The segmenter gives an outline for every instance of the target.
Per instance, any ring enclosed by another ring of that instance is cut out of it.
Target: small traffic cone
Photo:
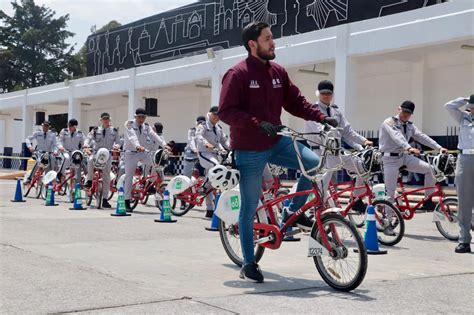
[[[125,203],[123,186],[122,188],[121,186],[118,192],[118,195],[116,208],[116,212],[111,214],[111,216],[123,217],[124,216],[131,216],[131,214],[126,212]]]
[[[301,238],[297,238],[292,235],[288,235],[290,236],[285,236],[282,241],[287,242],[296,242],[301,241]],[[286,211],[286,210],[289,206],[290,202],[289,199],[285,199],[283,203],[283,207],[282,211]],[[292,232],[293,231],[293,227],[291,226],[290,225],[286,232],[288,234]],[[284,213],[282,213],[280,225],[280,227],[283,226],[283,217]]]
[[[219,231],[219,219],[216,215],[216,211],[218,202],[220,197],[220,193],[218,193],[215,198],[214,210],[213,213],[210,227],[206,227],[205,230],[210,231]]]
[[[155,222],[164,223],[174,223],[178,221],[176,219],[172,219],[171,215],[169,199],[169,193],[166,189],[163,196],[163,203],[162,210],[160,215],[160,219],[156,219],[154,220]]]
[[[80,183],[76,183],[74,194],[74,203],[72,208],[69,208],[69,210],[85,210],[88,208],[84,208],[82,204],[82,198],[81,187]]]
[[[377,255],[383,254],[387,254],[387,250],[380,250],[379,247],[377,233],[375,213],[374,206],[370,205],[367,207],[366,224],[366,232],[364,237],[365,245],[368,254]]]
[[[22,188],[20,187],[22,186],[21,183],[22,180],[21,179],[17,179],[16,191],[15,192],[14,199],[10,201],[13,202],[26,202],[26,200],[23,200]]]
[[[53,185],[52,181],[50,182],[49,182],[47,191],[46,200],[45,206],[57,206],[59,205],[55,203],[55,193],[53,189]]]

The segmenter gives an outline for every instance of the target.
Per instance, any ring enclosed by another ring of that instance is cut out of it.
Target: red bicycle
[[[46,176],[52,172],[55,174],[50,176],[54,178],[53,182],[52,190],[62,196],[67,195],[69,202],[74,202],[74,192],[77,180],[77,172],[80,168],[80,163],[82,163],[82,154],[79,150],[73,152],[72,155],[80,154],[80,160],[77,165],[74,161],[66,171],[63,178],[59,182],[56,178],[57,172],[53,171],[48,172],[45,176]],[[48,188],[47,185],[43,185],[41,196],[46,201],[47,192]],[[58,165],[60,165],[65,156],[61,155]]]
[[[139,201],[143,204],[146,204],[150,195],[155,194],[155,205],[161,212],[162,208],[162,203],[165,190],[167,185],[164,181],[163,170],[166,166],[168,161],[168,155],[161,149],[155,152],[150,152],[153,156],[153,166],[155,170],[155,174],[146,175],[142,170],[142,168],[137,168],[131,192],[132,198],[130,206],[132,210],[135,209]]]
[[[281,245],[284,237],[303,232],[298,227],[290,232],[288,230],[294,223],[299,215],[313,210],[315,216],[315,222],[310,232],[308,256],[313,258],[317,270],[325,282],[332,287],[341,291],[350,291],[358,287],[365,277],[368,261],[364,243],[355,225],[340,215],[339,210],[335,208],[328,208],[322,199],[318,182],[318,175],[311,175],[307,173],[323,173],[322,165],[325,165],[325,160],[328,153],[335,150],[340,150],[336,141],[324,141],[325,152],[316,168],[311,170],[305,170],[299,154],[297,156],[302,174],[312,182],[312,188],[306,191],[292,193],[267,201],[257,208],[254,229],[255,258],[257,262],[262,258],[265,249],[278,249]],[[242,262],[238,223],[229,223],[219,220],[219,231],[222,244],[228,256],[236,265],[241,266]],[[275,210],[278,204],[295,197],[314,193],[315,198],[310,200],[288,218],[284,225],[280,227]],[[317,133],[300,133],[287,129],[279,134],[288,135],[292,138],[296,152],[299,152],[297,140]],[[317,134],[330,140],[325,131]]]
[[[109,158],[110,154],[109,149],[101,148],[94,154],[93,158],[94,172],[92,178],[92,184],[90,188],[85,188],[86,194],[86,203],[89,207],[91,205],[93,200],[95,200],[95,206],[98,210],[102,208],[103,194],[103,178],[102,174],[105,167]]]
[[[455,159],[452,155],[446,156],[447,159],[442,168],[436,163],[437,159],[441,159],[442,155],[435,157],[428,157],[428,160],[432,166],[432,170],[437,181],[434,186],[422,187],[406,191],[402,176],[399,174],[398,183],[402,193],[395,198],[395,204],[402,214],[405,220],[410,220],[414,217],[416,210],[420,209],[425,202],[434,197],[439,197],[438,202],[433,213],[433,220],[439,232],[448,240],[455,241],[459,240],[458,211],[458,199],[455,197],[447,197],[441,184],[448,176],[453,176],[455,167]],[[413,206],[411,206],[408,197],[422,191],[430,190],[434,188],[434,191],[425,197]],[[407,168],[403,165],[400,169],[400,173]]]
[[[365,212],[361,212],[353,210],[353,206],[360,200],[362,201],[366,200],[369,204],[374,206],[377,230],[379,231],[378,236],[378,241],[382,244],[388,246],[393,246],[400,242],[404,235],[405,227],[405,223],[399,210],[388,200],[380,198],[376,198],[372,190],[372,186],[368,181],[360,186],[355,186],[354,181],[342,182],[336,184],[330,183],[329,188],[330,197],[336,207],[344,209],[341,214],[346,217],[357,227],[363,227],[365,222]],[[348,192],[350,193],[350,198],[348,203],[344,208],[341,204],[339,197]],[[364,190],[360,195],[355,196],[353,191]]]
[[[112,154],[111,175],[109,193],[107,199],[109,201],[113,198],[114,194],[114,193],[118,191],[117,185],[119,177],[120,170],[122,162],[120,152],[120,150],[112,150]]]
[[[43,184],[42,179],[44,172],[44,170],[48,167],[49,163],[49,153],[41,151],[36,151],[33,156],[34,159],[39,162],[36,169],[34,174],[31,176],[31,180],[26,184],[24,179],[24,197],[28,196],[33,188],[35,189],[35,196],[37,199],[41,197]]]

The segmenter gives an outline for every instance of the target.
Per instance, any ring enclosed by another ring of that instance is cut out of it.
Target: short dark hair
[[[257,39],[260,35],[262,30],[271,26],[265,22],[251,22],[251,23],[245,26],[242,31],[242,40],[245,47],[248,52],[250,52],[250,48],[248,44],[249,39],[250,40],[257,41]]]
[[[78,121],[77,120],[73,118],[74,119],[70,119],[68,123],[69,126],[76,126],[78,125]]]

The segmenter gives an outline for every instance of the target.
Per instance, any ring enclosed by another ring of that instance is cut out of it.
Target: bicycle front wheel
[[[326,215],[322,218],[323,232],[319,230],[315,224],[311,232],[311,237],[323,245],[322,237],[322,233],[325,233],[329,243],[333,249],[332,253],[319,255],[313,257],[316,268],[323,279],[328,285],[337,290],[342,291],[351,291],[358,287],[362,282],[366,274],[368,262],[366,250],[362,239],[356,227],[344,218],[337,214],[331,213]]]
[[[101,209],[102,208],[103,194],[103,183],[100,179],[97,183],[97,190],[95,194],[95,204],[97,209]]]
[[[390,202],[386,200],[375,200],[373,203],[376,219],[376,225],[378,232],[378,241],[382,244],[388,246],[393,246],[400,242],[404,235],[405,227],[405,222],[402,215],[398,209]]]
[[[441,207],[440,203],[438,203],[434,211],[434,215],[439,217],[439,221],[436,221],[435,223],[438,230],[446,239],[453,241],[459,241],[459,228],[458,221],[459,223],[458,214],[458,202],[457,198],[451,197],[443,200],[444,210]]]

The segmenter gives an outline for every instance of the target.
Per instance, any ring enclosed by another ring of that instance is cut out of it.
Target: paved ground
[[[267,282],[258,286],[238,279],[238,270],[227,257],[222,247],[218,234],[203,230],[210,222],[203,219],[203,211],[192,211],[175,224],[160,224],[152,221],[159,216],[155,208],[141,206],[133,217],[115,218],[110,216],[110,210],[67,211],[70,205],[59,201],[59,207],[44,207],[41,201],[28,198],[26,203],[9,203],[16,184],[12,181],[0,181],[0,313],[8,314],[43,313],[66,313],[70,312],[115,314],[120,313],[138,314],[143,313],[245,313],[273,313],[474,313],[474,256],[470,254],[460,255],[452,253],[456,244],[444,240],[436,229],[429,214],[417,214],[414,220],[408,221],[406,237],[385,256],[370,256],[368,273],[362,285],[352,293],[340,293],[329,288],[320,278],[311,259],[306,258],[306,236],[301,243],[286,243],[277,251],[266,251],[261,263]]]

